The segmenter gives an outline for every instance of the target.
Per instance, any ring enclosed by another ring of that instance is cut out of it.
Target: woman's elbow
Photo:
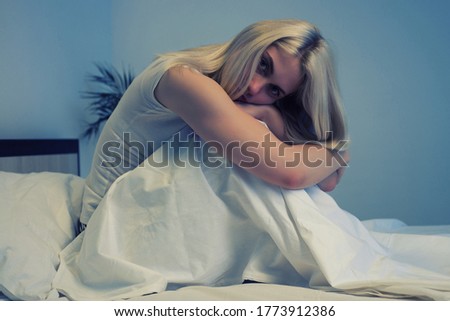
[[[326,192],[330,192],[334,190],[336,188],[337,184],[332,182],[329,182],[325,183],[319,183],[318,186],[322,191]]]
[[[329,177],[321,182],[320,182],[317,184],[320,189],[325,192],[329,192],[333,191],[336,187],[338,183],[338,180],[337,175],[333,175]]]
[[[282,177],[280,177],[280,184],[279,182],[280,187],[287,189],[303,189],[309,187],[307,183],[303,174],[301,173],[288,173]]]

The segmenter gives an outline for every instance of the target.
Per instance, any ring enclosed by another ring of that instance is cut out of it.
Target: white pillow
[[[30,300],[41,300],[59,297],[57,291],[52,289],[51,284],[59,264],[59,252],[76,236],[76,228],[81,208],[81,199],[84,186],[84,179],[73,175],[47,172],[27,174],[0,172],[0,291],[11,299]]]

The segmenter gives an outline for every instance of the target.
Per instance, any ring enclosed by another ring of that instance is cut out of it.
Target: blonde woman
[[[292,20],[261,21],[250,25],[229,42],[161,55],[133,82],[105,126],[99,139],[91,170],[86,181],[81,222],[86,225],[93,212],[114,181],[120,176],[136,167],[176,133],[188,126],[204,140],[217,143],[223,147],[222,153],[237,166],[241,166],[257,177],[269,183],[288,189],[301,189],[317,184],[325,191],[332,190],[338,182],[349,159],[348,151],[339,150],[347,136],[344,113],[339,97],[330,51],[327,44],[316,27],[304,21]],[[249,167],[247,144],[251,142],[253,161]]]

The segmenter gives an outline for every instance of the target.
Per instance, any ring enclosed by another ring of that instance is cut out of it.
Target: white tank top
[[[111,185],[119,176],[135,168],[152,154],[154,150],[158,149],[162,143],[168,140],[187,125],[179,116],[159,103],[154,94],[156,88],[162,76],[167,70],[165,61],[151,64],[134,80],[127,90],[116,108],[106,123],[99,138],[94,155],[90,172],[86,179],[82,211],[80,219],[81,223],[87,224],[92,214]]]

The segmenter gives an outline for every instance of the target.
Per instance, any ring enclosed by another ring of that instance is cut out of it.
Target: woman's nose
[[[260,92],[264,85],[264,79],[263,79],[257,75],[255,75],[250,82],[249,86],[248,87],[248,94],[252,96],[253,96],[257,95]]]

